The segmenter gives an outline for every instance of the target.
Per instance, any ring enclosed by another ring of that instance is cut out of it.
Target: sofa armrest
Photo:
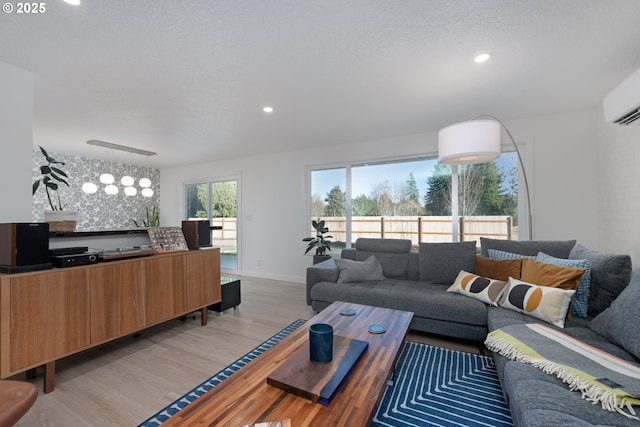
[[[311,297],[310,293],[313,286],[320,282],[336,282],[339,275],[339,271],[333,259],[329,259],[327,260],[307,268],[306,277],[306,286],[307,304],[311,306]]]

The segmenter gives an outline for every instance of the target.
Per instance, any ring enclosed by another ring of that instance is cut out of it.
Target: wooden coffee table
[[[291,426],[365,426],[370,423],[386,387],[414,313],[342,302],[335,302],[250,363],[166,421],[162,426],[242,426],[256,423],[291,419]],[[266,380],[267,376],[282,364],[303,345],[308,345],[308,327],[315,323],[328,323],[333,326],[335,335],[367,341],[369,348],[342,386],[328,407],[268,385]],[[375,324],[384,325],[386,333],[373,334],[368,331],[369,326]],[[344,309],[356,310],[355,316],[344,316],[339,313]]]

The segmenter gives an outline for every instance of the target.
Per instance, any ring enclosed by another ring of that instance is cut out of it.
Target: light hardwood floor
[[[42,394],[42,372],[31,381],[39,388],[39,395],[34,406],[16,425],[21,427],[44,426],[135,426],[210,377],[297,319],[310,319],[316,313],[306,304],[305,286],[301,284],[245,277],[241,277],[242,302],[238,309],[230,309],[221,314],[209,312],[208,326],[200,326],[199,314],[193,319],[170,321],[145,331],[138,336],[129,336],[96,349],[56,362],[56,388],[51,394]],[[476,353],[480,351],[477,345],[461,341],[454,341],[412,332],[407,339]],[[11,378],[25,380],[24,374]]]

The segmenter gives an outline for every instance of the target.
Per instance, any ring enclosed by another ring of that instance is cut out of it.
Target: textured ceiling
[[[158,152],[148,164],[160,167],[373,139],[436,130],[446,125],[484,113],[508,119],[598,106],[605,94],[640,65],[640,0],[401,0],[317,0],[176,0],[82,0],[81,7],[70,6],[60,0],[47,0],[45,13],[37,15],[1,14],[0,19],[0,61],[32,71],[35,76],[34,144],[68,154],[88,155],[87,140],[96,139]],[[490,62],[480,65],[473,63],[472,56],[486,49],[494,54]],[[270,116],[261,111],[267,103],[276,109]]]

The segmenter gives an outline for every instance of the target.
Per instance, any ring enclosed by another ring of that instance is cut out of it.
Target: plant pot
[[[75,231],[79,214],[79,212],[75,211],[56,211],[44,210],[44,216],[45,222],[49,223],[49,232],[71,232]]]
[[[314,265],[327,260],[331,258],[331,256],[329,255],[313,255],[313,265]]]

